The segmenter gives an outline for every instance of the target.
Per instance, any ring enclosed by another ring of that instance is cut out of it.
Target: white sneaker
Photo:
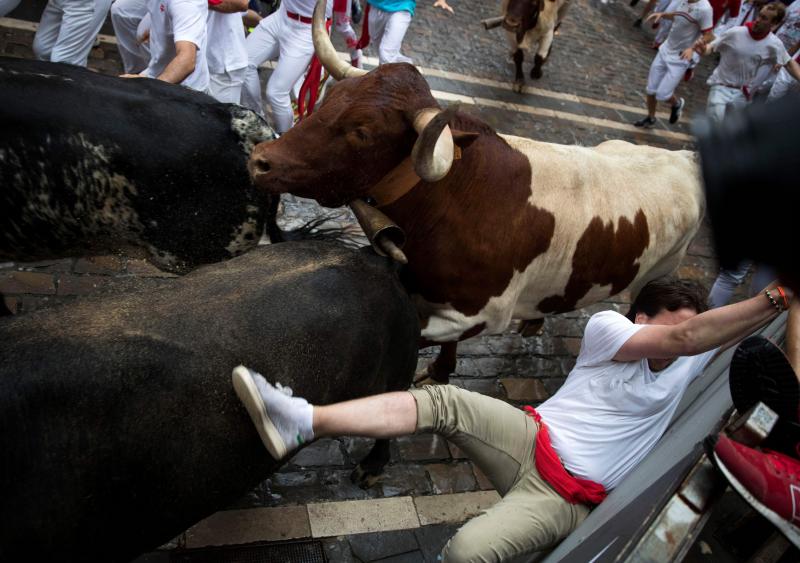
[[[292,396],[292,390],[279,384],[272,386],[263,376],[241,365],[233,369],[232,381],[235,392],[245,407],[258,432],[265,447],[276,460],[280,460],[304,443],[313,439],[312,422],[312,406],[304,399]]]

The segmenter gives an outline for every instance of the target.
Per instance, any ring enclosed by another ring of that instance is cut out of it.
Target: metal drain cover
[[[206,548],[172,552],[171,563],[326,563],[321,542],[317,541],[304,541],[300,542],[294,542],[259,544]]]

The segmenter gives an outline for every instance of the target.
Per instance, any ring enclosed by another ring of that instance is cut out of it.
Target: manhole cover
[[[319,541],[304,541],[300,542],[277,543],[207,548],[173,552],[170,562],[177,563],[326,563],[322,546]]]

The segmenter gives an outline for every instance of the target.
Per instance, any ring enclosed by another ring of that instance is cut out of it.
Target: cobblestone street
[[[702,60],[692,81],[679,86],[687,104],[682,123],[669,126],[662,106],[657,127],[651,131],[638,130],[630,124],[645,115],[644,90],[649,66],[655,52],[650,46],[653,30],[631,27],[643,5],[632,8],[626,3],[573,0],[540,80],[527,79],[527,88],[521,95],[510,90],[514,71],[503,29],[484,30],[479,20],[499,15],[500,1],[452,0],[454,16],[432,7],[432,0],[420,3],[405,40],[405,53],[415,60],[441,104],[460,103],[462,110],[475,114],[501,132],[552,142],[592,146],[611,138],[675,149],[693,149],[689,118],[703,111],[712,60]],[[453,446],[439,437],[419,436],[393,441],[391,465],[375,486],[365,490],[352,484],[349,475],[372,443],[361,439],[325,439],[306,447],[277,472],[244,497],[138,561],[167,561],[188,549],[259,542],[316,541],[331,562],[431,562],[460,523],[499,499],[484,475]],[[461,344],[454,383],[519,405],[539,403],[556,391],[575,362],[585,321],[595,312],[610,308],[624,312],[631,297],[624,293],[607,301],[578,311],[548,318],[540,335],[524,338],[511,328],[505,334],[473,338]],[[132,276],[170,277],[140,259],[127,256],[105,256],[34,263],[0,264],[0,291],[11,311],[21,314],[100,291],[113,291]],[[28,4],[0,20],[0,54],[30,58],[36,9]],[[709,284],[716,272],[710,231],[706,225],[695,239],[677,274]],[[294,228],[329,210],[293,196],[284,196],[281,225]],[[111,75],[122,71],[109,24],[90,58],[90,67]],[[343,212],[331,221],[338,226],[352,223],[350,212]],[[420,366],[428,362],[436,350],[431,348],[421,353]],[[367,50],[367,68],[376,64],[375,53]],[[342,52],[341,38],[334,41]]]

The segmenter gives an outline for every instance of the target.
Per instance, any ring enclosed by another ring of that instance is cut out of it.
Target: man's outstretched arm
[[[647,325],[629,338],[613,358],[618,361],[633,361],[645,358],[662,359],[694,355],[708,351],[720,346],[731,345],[747,336],[777,316],[779,312],[763,292],[745,301],[707,311],[675,325]],[[770,293],[779,304],[784,301],[773,283],[770,287]],[[782,288],[788,300],[794,295],[788,288]]]

